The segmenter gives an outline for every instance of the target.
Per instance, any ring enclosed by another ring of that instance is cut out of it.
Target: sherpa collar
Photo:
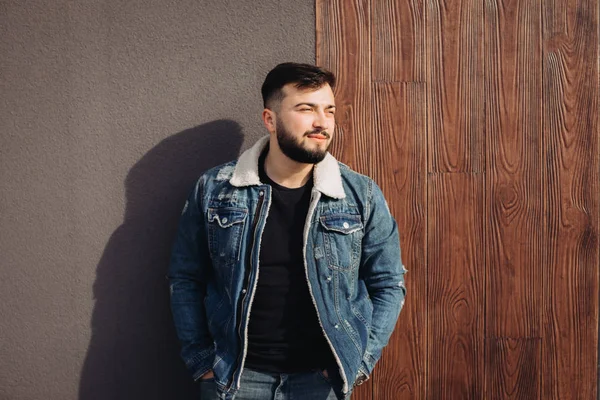
[[[258,171],[258,165],[259,157],[269,141],[270,135],[266,135],[260,139],[250,148],[244,152],[239,158],[230,181],[233,186],[240,187],[261,184]],[[345,198],[345,194],[342,183],[340,168],[336,159],[328,152],[325,158],[314,166],[313,173],[314,188],[326,195],[333,198],[340,199]]]

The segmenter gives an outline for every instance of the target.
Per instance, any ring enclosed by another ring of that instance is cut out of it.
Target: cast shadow
[[[238,157],[243,140],[242,130],[240,124],[230,120],[218,120],[183,131],[163,140],[140,159],[130,170],[125,181],[126,195],[126,208],[123,222],[111,236],[98,265],[96,279],[93,288],[95,303],[91,321],[92,335],[81,374],[78,400],[113,399],[193,399],[195,388],[190,376],[179,357],[179,347],[173,325],[169,304],[168,284],[166,277],[171,246],[182,207],[197,178],[207,169]]]

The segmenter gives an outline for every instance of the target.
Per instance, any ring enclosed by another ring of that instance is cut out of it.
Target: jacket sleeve
[[[368,342],[359,373],[363,375],[362,381],[366,380],[370,375],[376,363],[381,356],[382,349],[386,346],[392,333],[404,302],[406,291],[404,283],[404,275],[406,271],[402,263],[398,230],[396,222],[390,212],[389,208],[381,190],[374,182],[370,181],[371,185],[369,206],[366,215],[365,233],[363,240],[360,273],[366,285],[373,307],[372,320]]]
[[[206,293],[206,283],[211,275],[212,267],[208,247],[204,215],[202,211],[201,203],[203,196],[203,178],[200,178],[191,193],[183,208],[171,254],[168,275],[170,291],[170,304],[177,335],[181,346],[181,357],[195,380],[212,368],[215,353],[214,342],[208,330],[204,300]]]

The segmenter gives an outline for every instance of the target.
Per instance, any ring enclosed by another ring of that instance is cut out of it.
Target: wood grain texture
[[[372,139],[371,84],[370,29],[370,0],[351,1],[335,0],[316,0],[316,30],[317,36],[316,63],[334,72],[339,83],[334,90],[336,101],[336,131],[330,152],[339,160],[345,163],[358,172],[367,174],[369,169],[369,157]],[[373,395],[373,383],[375,379],[371,379],[354,389],[352,398],[358,400],[371,400]]]
[[[598,117],[598,6],[594,0],[555,0],[544,15],[544,53],[543,62],[544,84],[545,177],[547,209],[548,241],[546,265],[544,277],[544,303],[543,307],[544,337],[542,356],[542,399],[595,399],[597,395],[599,243],[598,239],[599,201],[599,155],[600,151]]]
[[[483,180],[481,174],[430,174],[428,181],[428,322],[428,340],[427,399],[479,399],[483,392],[484,352],[484,305],[483,300],[484,278],[483,229]]]
[[[370,148],[371,133],[371,100],[370,1],[316,0],[316,25],[317,37],[316,60],[317,64],[329,69],[336,74],[339,83],[334,90],[336,101],[336,131],[331,150],[332,154],[358,172],[367,173],[368,169],[367,155]]]
[[[379,0],[373,1],[372,47],[373,81],[405,81],[422,82],[425,78],[424,52],[425,40],[425,16],[423,0]]]
[[[486,190],[486,337],[537,338],[541,336],[542,277],[545,269],[544,256],[547,246],[547,230],[544,225],[543,178],[541,167],[543,163],[542,134],[542,77],[540,72],[542,44],[541,19],[541,3],[537,0],[485,0],[486,130],[487,135],[485,184]],[[511,351],[510,345],[502,351]]]
[[[426,140],[425,86],[421,83],[375,83],[373,89],[374,145],[370,162],[370,174],[381,187],[398,224],[402,253],[402,261],[408,271],[406,275],[407,299],[397,324],[397,328],[384,351],[376,371],[374,390],[374,399],[425,399],[425,375],[427,359],[425,319],[427,304],[423,301],[426,297],[426,200]]]
[[[426,9],[426,74],[428,106],[428,172],[481,172],[483,167],[484,125],[483,78],[483,2],[476,0],[429,0]]]
[[[528,400],[541,399],[541,378],[540,374],[541,346],[541,338],[528,339],[496,338],[488,338],[486,342],[486,362],[487,366],[485,399],[522,400]]]
[[[338,73],[340,85],[336,90],[340,131],[333,153],[352,167],[373,177],[381,186],[399,225],[408,292],[407,301],[395,332],[368,386],[361,386],[353,399],[401,400],[406,399],[594,399],[598,394],[598,318],[600,280],[600,163],[599,2],[595,0],[317,0],[317,61]]]

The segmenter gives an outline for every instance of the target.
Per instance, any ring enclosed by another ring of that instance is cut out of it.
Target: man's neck
[[[284,155],[278,147],[269,146],[268,153],[266,157],[264,167],[266,173],[271,180],[280,185],[289,188],[298,188],[303,186],[307,183],[311,176],[314,164],[306,164],[297,162]]]

